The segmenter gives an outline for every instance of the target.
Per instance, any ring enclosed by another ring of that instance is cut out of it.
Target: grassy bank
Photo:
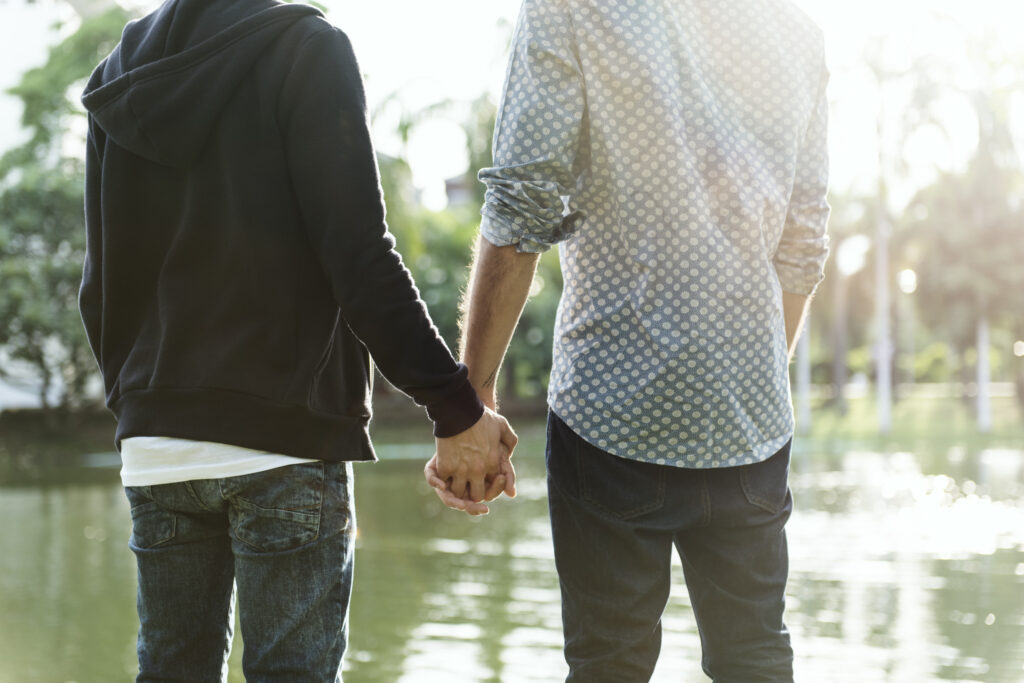
[[[1016,399],[1012,397],[993,398],[991,403],[993,424],[990,433],[981,433],[978,428],[973,404],[956,398],[940,397],[915,397],[898,400],[893,405],[891,431],[887,434],[879,433],[877,404],[872,397],[848,399],[845,416],[823,401],[812,407],[812,422],[809,429],[799,426],[803,436],[818,445],[830,446],[829,450],[851,445],[859,445],[888,450],[913,450],[917,447],[943,445],[967,447],[972,450],[984,448],[1011,448],[1024,449],[1024,416]]]

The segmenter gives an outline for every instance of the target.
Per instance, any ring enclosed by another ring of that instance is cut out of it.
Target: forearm
[[[388,231],[375,156],[366,115],[365,97],[358,66],[347,37],[337,29],[322,30],[304,43],[282,93],[280,119],[285,135],[289,171],[308,245],[318,259],[326,281],[348,327],[367,348],[384,377],[427,409],[442,437],[463,431],[478,419],[483,410],[450,351],[437,332]]]
[[[783,306],[788,353],[792,358],[803,323],[811,296],[783,292]]]
[[[463,303],[462,334],[460,349],[461,360],[469,367],[469,380],[485,404],[493,408],[496,403],[496,381],[501,364],[529,294],[539,257],[537,253],[519,253],[514,246],[497,247],[481,237],[477,243],[469,284]]]

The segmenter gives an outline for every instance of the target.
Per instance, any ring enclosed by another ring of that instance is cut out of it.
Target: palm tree
[[[968,104],[977,124],[977,141],[964,172],[940,174],[934,184],[918,193],[908,208],[912,238],[919,252],[920,296],[926,318],[939,329],[945,328],[961,350],[974,346],[977,351],[977,392],[976,409],[979,429],[984,432],[991,430],[989,335],[990,323],[1007,321],[1014,311],[1019,317],[1024,279],[1020,265],[1024,256],[1024,215],[1021,211],[1021,161],[1014,145],[1010,123],[1012,94],[1024,87],[1024,59],[1000,53],[999,44],[974,36],[963,36],[961,45],[951,47],[947,54],[962,56],[956,62],[933,57],[916,62],[909,71],[915,87],[903,121],[903,141],[928,127],[952,138],[945,109],[952,98]]]

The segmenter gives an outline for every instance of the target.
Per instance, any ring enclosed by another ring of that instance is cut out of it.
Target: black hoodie
[[[347,38],[311,7],[260,0],[170,0],[153,13],[126,26],[120,44],[93,73],[82,100],[89,113],[86,195],[87,254],[79,303],[86,329],[104,378],[107,404],[118,418],[116,444],[131,436],[164,436],[226,443],[295,456],[334,460],[368,460],[374,457],[367,433],[372,373],[367,348],[390,382],[426,407],[439,437],[467,429],[483,412],[463,366],[456,363],[433,325],[387,229],[359,71]]]

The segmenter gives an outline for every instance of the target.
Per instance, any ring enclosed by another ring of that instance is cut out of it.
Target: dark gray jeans
[[[233,584],[237,584],[237,603],[244,644],[243,667],[246,680],[267,683],[303,681],[329,683],[340,681],[340,665],[347,643],[347,614],[352,582],[355,521],[350,464],[314,462],[286,466],[257,474],[126,489],[133,525],[130,545],[138,561],[139,681],[203,683],[221,681],[231,643],[233,624]]]
[[[793,506],[788,487],[789,444],[763,463],[730,468],[686,469],[621,459],[587,443],[551,412],[549,416],[547,457],[549,501],[557,567],[561,586],[566,659],[570,666],[568,681],[639,683],[650,679],[661,647],[661,618],[669,596],[673,544],[680,556],[701,639],[704,671],[717,683],[792,682],[792,649],[783,617],[788,558],[784,527]]]

